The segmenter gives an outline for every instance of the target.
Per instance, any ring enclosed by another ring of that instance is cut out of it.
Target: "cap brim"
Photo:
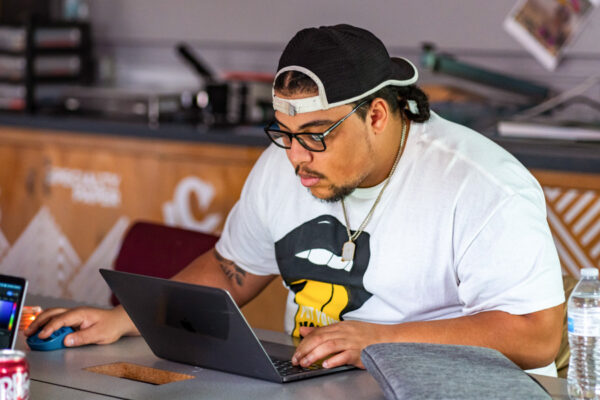
[[[414,84],[418,78],[418,72],[415,66],[411,62],[406,59],[398,57],[391,57],[392,65],[392,75],[391,79],[399,81],[406,81],[406,85]]]

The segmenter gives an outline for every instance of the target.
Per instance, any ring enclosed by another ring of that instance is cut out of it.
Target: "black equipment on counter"
[[[65,111],[82,115],[107,117],[116,119],[147,122],[150,127],[157,127],[159,122],[177,120],[185,117],[182,102],[182,93],[170,93],[147,90],[123,88],[76,86],[63,90],[64,105]]]
[[[271,88],[272,81],[262,75],[259,80],[251,74],[238,76],[239,79],[222,79],[209,67],[202,60],[187,44],[181,43],[176,46],[177,53],[192,67],[194,71],[204,81],[204,89],[198,92],[195,98],[195,103],[201,116],[203,123],[211,125],[252,124],[263,124],[273,116]]]

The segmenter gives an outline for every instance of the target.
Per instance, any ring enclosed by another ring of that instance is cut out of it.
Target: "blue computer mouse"
[[[66,347],[63,343],[65,336],[75,331],[71,327],[65,326],[53,332],[48,338],[44,339],[40,339],[38,335],[41,329],[33,335],[27,338],[26,341],[29,346],[31,350],[42,351],[48,351],[61,349]]]

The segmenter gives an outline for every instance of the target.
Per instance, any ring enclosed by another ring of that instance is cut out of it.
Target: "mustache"
[[[299,165],[295,167],[295,174],[298,175],[301,171],[303,175],[309,175],[313,177],[316,177],[321,179],[326,178],[325,175],[307,168],[302,168],[302,170],[300,170],[300,165]]]

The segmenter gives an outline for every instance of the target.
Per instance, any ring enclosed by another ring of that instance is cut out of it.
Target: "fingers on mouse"
[[[64,340],[65,336],[69,334],[74,332],[73,328],[66,326],[53,332],[48,338],[42,339],[39,338],[38,335],[42,329],[39,330],[33,335],[27,338],[26,342],[32,350],[39,351],[49,351],[67,348],[64,344]]]

